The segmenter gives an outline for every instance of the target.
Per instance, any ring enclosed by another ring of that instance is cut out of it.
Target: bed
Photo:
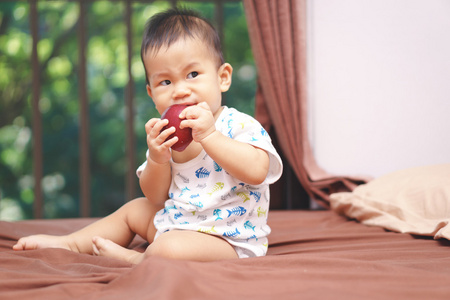
[[[354,193],[333,194],[332,210],[310,210],[270,211],[269,224],[272,230],[268,255],[264,257],[204,263],[170,260],[153,257],[136,266],[109,258],[79,254],[60,249],[45,249],[17,252],[10,249],[19,237],[35,233],[64,234],[86,225],[96,219],[29,220],[17,222],[0,222],[0,299],[234,299],[450,299],[450,241],[446,237],[435,237],[438,231],[445,233],[446,223],[439,219],[439,230],[434,230],[434,235],[422,233],[401,233],[393,227],[389,230],[381,226],[365,223],[371,217],[351,216],[348,201],[340,199],[361,193],[357,188]],[[448,200],[450,180],[449,166],[441,177],[442,183],[434,195]],[[136,237],[130,247],[143,251],[146,245],[144,240]],[[380,220],[380,214],[369,212],[375,219]],[[375,179],[375,188],[380,191],[380,186]],[[374,187],[369,184],[361,188],[369,189]],[[426,198],[434,193],[427,192]],[[431,182],[437,182],[433,176]]]

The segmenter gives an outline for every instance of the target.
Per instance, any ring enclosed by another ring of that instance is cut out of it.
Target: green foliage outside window
[[[44,177],[42,183],[44,194],[44,217],[49,218],[77,217],[79,204],[79,139],[78,36],[79,3],[75,1],[38,1],[39,25],[38,53],[40,65],[40,78],[41,92],[39,104],[42,119],[43,135]],[[125,148],[125,90],[128,80],[126,29],[124,21],[125,3],[121,1],[90,1],[87,10],[88,34],[87,57],[87,75],[89,106],[91,169],[91,186],[92,216],[103,216],[115,210],[125,202],[125,182],[126,165]],[[34,185],[32,151],[31,60],[32,41],[29,19],[29,3],[21,1],[1,2],[0,3],[0,220],[12,220],[32,218],[33,214]],[[256,76],[242,3],[232,2],[224,4],[224,58],[234,66],[232,89],[226,94],[226,104],[253,115]],[[146,92],[144,73],[140,58],[140,45],[143,27],[147,19],[154,14],[171,6],[168,1],[156,1],[149,3],[137,2],[132,5],[133,56],[131,68],[134,82],[135,122],[137,166],[145,159],[146,146],[144,124],[151,117],[159,116]],[[214,23],[214,5],[206,2],[179,1],[181,5],[199,10]]]

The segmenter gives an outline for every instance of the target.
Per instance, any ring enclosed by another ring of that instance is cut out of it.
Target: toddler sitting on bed
[[[64,248],[73,251],[113,257],[137,264],[146,257],[154,255],[171,258],[204,261],[260,256],[266,255],[270,230],[267,222],[269,203],[269,185],[280,177],[282,170],[281,159],[272,145],[269,135],[255,119],[234,109],[221,106],[221,93],[227,91],[231,84],[232,66],[224,61],[217,32],[207,21],[191,11],[172,9],[152,17],[147,25],[142,44],[141,55],[146,73],[147,91],[160,114],[173,104],[190,104],[181,113],[181,128],[188,127],[192,129],[193,142],[181,153],[170,149],[178,140],[177,136],[166,140],[175,131],[174,127],[162,129],[169,121],[156,118],[149,120],[145,126],[148,148],[146,161],[136,170],[145,197],[132,200],[110,215],[74,233],[64,236],[35,235],[22,238],[14,245],[13,250],[25,250],[50,247]],[[144,253],[126,249],[136,234],[147,240],[150,244]]]

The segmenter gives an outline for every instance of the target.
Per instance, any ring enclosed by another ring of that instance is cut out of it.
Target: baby
[[[167,138],[176,131],[174,127],[163,129],[169,120],[154,118],[145,124],[148,148],[146,161],[137,169],[140,185],[145,197],[132,200],[110,215],[75,232],[64,236],[37,235],[21,238],[13,247],[14,251],[53,247],[84,253],[107,256],[138,264],[148,256],[157,256],[175,259],[206,261],[261,256],[266,255],[270,230],[267,222],[269,203],[269,185],[277,180],[282,174],[282,163],[267,133],[255,119],[234,109],[221,105],[222,93],[230,89],[233,67],[224,61],[218,34],[207,21],[192,11],[172,9],[152,17],[147,24],[142,42],[141,55],[146,73],[147,91],[160,115],[172,104],[189,104],[179,116],[182,121],[180,127],[192,129],[193,142],[183,151],[178,153],[170,148],[178,141],[177,137]],[[126,248],[137,234],[148,241],[149,245],[143,253]]]

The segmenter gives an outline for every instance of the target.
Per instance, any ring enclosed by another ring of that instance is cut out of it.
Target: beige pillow
[[[338,213],[357,220],[367,225],[380,226],[393,231],[419,235],[432,236],[436,239],[441,238],[450,239],[450,163],[402,170],[387,174],[357,187],[353,192],[337,193],[330,195],[331,208]]]

